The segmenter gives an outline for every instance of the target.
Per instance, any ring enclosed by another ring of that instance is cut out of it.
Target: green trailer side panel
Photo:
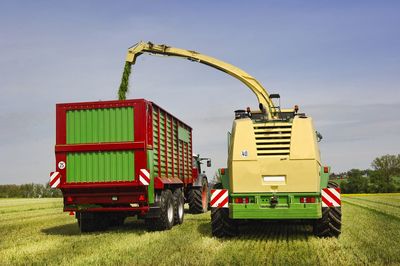
[[[105,151],[103,152],[90,152],[68,153],[66,166],[67,168],[67,183],[76,182],[107,182],[130,181],[134,180],[134,151]]]
[[[147,165],[148,169],[150,172],[150,183],[148,187],[148,200],[150,204],[153,204],[154,202],[154,155],[153,150],[147,150]]]
[[[67,144],[94,143],[105,142],[111,142],[134,141],[134,112],[133,107],[119,107],[117,108],[91,109],[83,110],[71,110],[67,111],[67,128],[66,130]]]
[[[190,134],[188,130],[182,127],[178,127],[178,136],[179,140],[181,140],[187,143],[191,142],[190,141]]]
[[[178,178],[182,180],[187,179],[192,177],[192,148],[191,129],[177,119],[155,105],[153,105],[153,150],[152,150],[154,159],[152,164],[154,168],[153,176],[158,177],[156,176],[171,178]]]

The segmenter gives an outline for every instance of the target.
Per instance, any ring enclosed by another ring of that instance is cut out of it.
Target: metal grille
[[[290,151],[290,145],[291,131],[292,125],[289,123],[258,123],[254,125],[254,130],[256,142],[258,156],[285,156],[289,155]]]

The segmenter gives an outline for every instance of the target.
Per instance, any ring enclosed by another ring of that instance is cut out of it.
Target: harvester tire
[[[227,208],[211,208],[211,217],[212,235],[220,238],[223,237],[231,237],[236,236],[238,232],[238,228],[237,225],[234,220],[230,219],[229,216],[229,209]]]
[[[182,224],[184,219],[184,198],[183,194],[182,189],[175,189],[173,194],[174,204],[174,224]]]
[[[338,237],[341,233],[341,218],[342,214],[341,211],[341,207],[322,207],[322,218],[317,220],[314,224],[314,235],[321,237]],[[327,188],[336,188],[340,186],[337,183],[329,181]]]
[[[160,216],[156,218],[146,218],[145,221],[146,226],[149,230],[154,231],[158,231],[167,230],[171,229],[174,223],[174,206],[173,195],[171,191],[167,189],[168,190],[165,190],[161,191],[160,198]]]
[[[203,177],[202,182],[202,187],[197,188],[193,188],[189,190],[188,194],[189,212],[194,214],[198,214],[207,212],[208,210],[208,204],[209,200],[208,193],[208,186],[207,179]]]

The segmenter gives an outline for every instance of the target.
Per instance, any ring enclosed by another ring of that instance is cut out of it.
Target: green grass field
[[[216,239],[211,236],[210,221],[210,213],[199,215],[185,214],[185,223],[166,232],[147,232],[142,221],[129,218],[122,228],[113,228],[107,231],[81,235],[74,217],[62,212],[62,203],[60,199],[0,199],[0,265],[23,265],[30,264],[73,265],[102,264],[113,265],[118,264],[141,265],[175,264],[192,265],[230,265],[234,264],[247,265],[271,264],[276,265],[311,265],[319,264],[338,265],[373,264],[379,265],[388,264],[400,264],[400,194],[375,194],[373,195],[347,195],[343,197],[343,232],[339,239],[320,239],[313,236],[309,225],[298,223],[267,222],[245,225],[239,237],[232,239]]]

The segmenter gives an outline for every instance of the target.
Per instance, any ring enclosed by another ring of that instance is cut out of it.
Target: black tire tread
[[[173,224],[168,221],[168,208],[169,204],[173,204],[173,196],[171,190],[166,189],[168,190],[165,190],[161,191],[160,208],[160,216],[157,218],[146,218],[145,220],[145,224],[149,231],[159,231],[168,230],[172,228]]]
[[[317,220],[314,225],[314,234],[320,237],[338,237],[341,233],[341,215],[342,217],[341,207],[322,207],[322,218]],[[327,188],[337,188],[340,186],[336,183],[329,180]]]
[[[202,187],[198,188],[193,188],[189,190],[188,195],[189,212],[193,214],[199,214],[207,212],[208,207],[208,192],[207,195],[207,202],[206,206],[207,206],[204,210],[203,207],[202,196],[202,192],[203,188],[208,189],[207,179],[203,177],[202,182]]]
[[[178,210],[179,204],[184,204],[184,200],[183,193],[181,189],[175,189],[173,193],[174,207],[174,224],[182,224],[184,219],[184,211],[181,218],[179,217]]]
[[[229,209],[227,208],[211,208],[211,217],[212,235],[220,238],[223,237],[232,237],[237,235],[238,231],[237,225],[236,224],[233,220],[229,218]]]

